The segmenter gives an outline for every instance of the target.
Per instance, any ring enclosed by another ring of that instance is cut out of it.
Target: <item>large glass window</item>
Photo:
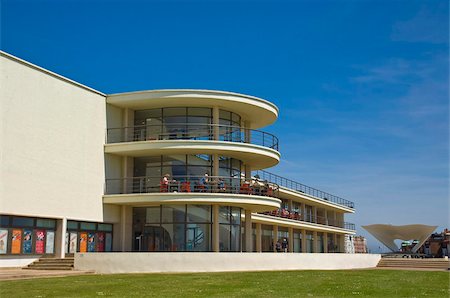
[[[54,254],[54,239],[56,224],[56,219],[50,219],[26,217],[20,217],[8,215],[0,215],[0,255],[17,255],[21,254],[32,255]]]
[[[136,140],[169,139],[204,139],[208,140],[212,138],[212,110],[211,108],[191,107],[174,107],[172,108],[163,108],[135,111],[135,128],[134,135]],[[219,111],[219,124],[229,126],[235,126],[240,127],[241,117],[235,113],[223,110]],[[220,133],[225,135],[225,138],[236,137],[240,136],[240,130],[225,128],[221,128]]]
[[[313,232],[308,231],[306,232],[306,236],[307,252],[309,253],[313,253],[314,251],[313,247],[314,243],[314,241]]]
[[[230,251],[234,252],[241,251],[241,230],[240,226],[241,210],[240,208],[232,207],[223,207],[221,206],[219,210],[219,245],[220,251]]]
[[[133,250],[140,251],[211,251],[211,206],[207,205],[163,205],[152,207],[141,207],[133,208],[133,234],[136,240],[134,241]]]
[[[265,252],[272,252],[274,251],[273,244],[273,226],[269,225],[262,225],[261,230],[262,228],[262,240],[261,238],[262,244],[262,251]]]
[[[106,223],[89,222],[67,221],[67,228],[65,246],[65,253],[72,254],[76,252],[108,252],[112,251],[112,237],[113,225]]]
[[[298,252],[296,253],[302,252],[302,235],[300,230],[294,230],[294,241],[293,245],[294,243],[294,252]]]

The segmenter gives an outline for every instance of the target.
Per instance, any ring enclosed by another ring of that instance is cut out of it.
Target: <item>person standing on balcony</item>
[[[201,192],[205,192],[207,189],[209,181],[209,178],[208,173],[204,173],[206,174],[199,180],[199,191]]]

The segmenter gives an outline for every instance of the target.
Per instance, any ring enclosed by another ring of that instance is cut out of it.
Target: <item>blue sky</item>
[[[348,221],[357,223],[359,234],[368,235],[359,225],[378,223],[404,224],[417,223],[438,225],[440,230],[449,225],[448,159],[449,135],[449,5],[447,1],[38,1],[2,0],[0,49],[106,93],[165,88],[196,88],[232,91],[258,96],[276,103],[280,109],[280,119],[265,130],[276,134],[280,139],[282,158],[280,165],[270,171],[343,197],[356,203],[357,213],[346,217]],[[370,247],[375,250],[381,245],[369,236]]]

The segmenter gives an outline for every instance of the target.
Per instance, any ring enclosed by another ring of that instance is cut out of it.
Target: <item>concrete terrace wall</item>
[[[318,269],[322,270],[345,269],[372,268],[376,266],[382,256],[378,254],[300,254],[250,253],[178,253],[76,253],[75,258],[75,270],[92,270],[98,273],[146,273],[205,272],[246,271],[300,270],[309,270]]]

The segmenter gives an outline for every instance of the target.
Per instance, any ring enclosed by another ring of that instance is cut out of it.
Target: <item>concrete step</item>
[[[47,270],[73,270],[74,266],[74,259],[72,258],[66,258],[62,259],[56,258],[40,258],[40,259],[36,261],[24,268],[25,269]]]
[[[376,267],[383,268],[417,268],[440,269],[446,269],[450,268],[450,263],[448,260],[440,259],[422,259],[390,258],[382,258]]]
[[[53,266],[51,267],[25,267],[22,269],[35,270],[73,270],[73,268],[71,267],[63,267],[57,266]]]

